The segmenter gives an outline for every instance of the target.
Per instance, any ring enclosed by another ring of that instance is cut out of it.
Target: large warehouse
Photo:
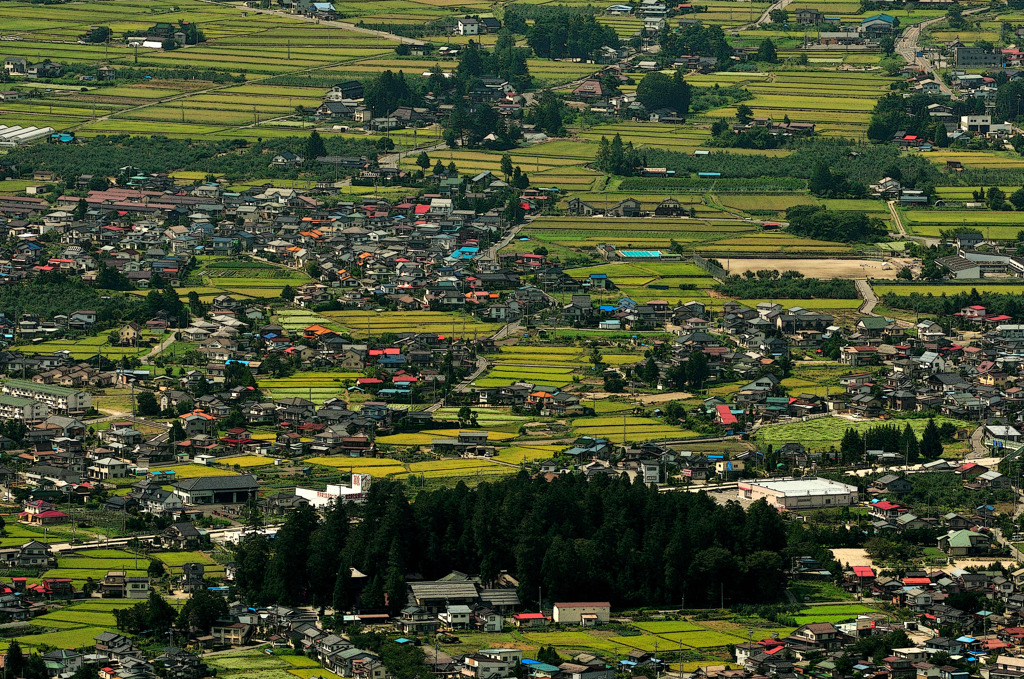
[[[852,506],[859,501],[858,487],[834,481],[812,477],[784,478],[759,481],[742,481],[738,483],[739,498],[751,500],[766,499],[769,504],[783,510],[806,509],[836,506]]]

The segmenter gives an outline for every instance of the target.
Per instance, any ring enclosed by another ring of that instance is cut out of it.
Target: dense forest
[[[156,136],[100,135],[90,140],[68,145],[36,144],[18,147],[9,151],[3,164],[16,166],[21,174],[39,170],[51,170],[64,177],[76,177],[82,174],[117,176],[122,167],[130,166],[149,173],[163,173],[179,170],[224,174],[229,181],[249,177],[273,177],[277,173],[295,173],[293,169],[269,168],[272,156],[285,150],[303,154],[306,144],[306,137],[267,139],[253,143],[243,140],[199,141]],[[332,135],[323,138],[325,155],[376,155],[373,143],[361,140],[343,139]],[[322,170],[333,175],[334,169]]]
[[[789,223],[788,230],[794,234],[820,240],[842,242],[872,242],[888,237],[884,222],[876,217],[871,217],[862,212],[852,211],[831,211],[820,205],[798,205],[786,209],[786,219]]]
[[[31,280],[14,285],[0,286],[0,310],[10,319],[19,319],[23,313],[35,313],[44,319],[49,319],[58,314],[69,314],[78,309],[91,309],[96,311],[98,323],[102,326],[117,322],[130,320],[145,321],[154,313],[165,307],[167,300],[159,291],[152,291],[153,303],[149,302],[145,297],[117,294],[106,294],[84,283],[80,279],[55,272],[42,272]],[[177,294],[172,292],[177,302]]]
[[[613,28],[597,22],[594,8],[557,5],[511,4],[504,11],[505,28],[515,34],[525,34],[527,43],[538,57],[551,58],[591,59],[596,57],[603,46],[617,48],[621,45],[618,36]]]
[[[696,55],[718,58],[718,67],[727,69],[732,62],[733,48],[729,45],[724,32],[720,26],[705,26],[699,22],[686,25],[678,30],[666,26],[661,32],[659,41],[661,46],[660,54],[663,58],[670,59],[684,55]]]
[[[746,512],[734,501],[722,506],[704,493],[663,493],[622,477],[587,480],[575,475],[548,482],[520,475],[469,489],[465,485],[421,492],[411,502],[402,483],[377,481],[370,489],[366,505],[350,510],[345,504],[331,507],[322,522],[313,510],[301,509],[290,517],[271,542],[256,534],[243,540],[236,553],[238,594],[251,603],[281,602],[398,611],[406,604],[405,575],[415,573],[430,581],[454,570],[480,575],[484,582],[492,581],[505,569],[519,580],[519,593],[525,607],[536,609],[539,587],[546,601],[608,599],[614,606],[677,604],[683,595],[692,606],[744,603],[776,601],[785,587],[787,529],[776,510],[759,501]],[[350,579],[351,566],[369,577],[359,594]],[[360,513],[361,521],[350,523],[349,511]]]
[[[777,299],[856,299],[858,295],[855,283],[850,279],[839,279],[823,280],[815,278],[805,278],[801,273],[794,271],[761,270],[756,272],[748,271],[741,275],[729,275],[722,283],[720,289],[726,296],[747,299],[756,298]]]

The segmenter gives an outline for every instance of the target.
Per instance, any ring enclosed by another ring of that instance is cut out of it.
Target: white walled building
[[[794,510],[838,506],[852,506],[859,501],[858,487],[834,481],[812,477],[787,478],[758,481],[739,481],[738,492],[740,498],[750,500],[766,499],[768,503],[780,509]]]

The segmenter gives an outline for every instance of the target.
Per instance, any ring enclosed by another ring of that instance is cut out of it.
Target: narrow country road
[[[736,30],[744,30],[760,24],[772,23],[770,15],[773,10],[784,10],[794,0],[778,0],[765,9],[759,18],[754,22],[740,27]]]
[[[424,147],[412,147],[406,150],[401,151],[379,156],[378,161],[379,166],[383,167],[398,168],[401,159],[414,154],[418,155],[421,151],[429,153],[436,151],[443,150],[448,148],[444,142],[439,142],[432,145]]]
[[[870,316],[881,317],[881,315],[873,311],[879,300],[871,287],[870,282],[864,279],[856,279],[855,282],[860,297],[864,300],[859,309],[860,313]],[[897,326],[903,328],[909,328],[913,326],[911,322],[900,319],[893,319]]]
[[[338,20],[322,20],[315,17],[308,17],[278,10],[257,8],[245,8],[245,14],[250,12],[258,14],[273,15],[316,24],[340,28],[363,34],[370,35],[411,45],[424,45],[424,41],[406,37],[387,32],[364,28],[352,23]],[[219,5],[218,0],[203,0],[213,5]]]
[[[906,61],[908,65],[915,65],[931,74],[932,78],[939,84],[941,93],[951,97],[952,92],[942,79],[935,72],[935,65],[926,57],[917,55],[919,41],[922,29],[941,21],[945,20],[945,16],[933,18],[905,28],[895,42],[895,52]]]
[[[951,96],[954,94],[936,71],[936,66],[929,58],[922,56],[917,56],[919,39],[924,28],[945,20],[945,16],[939,16],[914,25],[905,27],[895,42],[895,52],[906,61],[908,65],[916,65],[930,74],[932,78],[939,84],[940,90],[944,95]],[[978,7],[964,11],[962,15],[974,14],[988,10],[988,6]]]
[[[894,224],[902,237],[907,239],[908,235],[902,222],[902,220],[896,207],[895,201],[887,201],[888,208],[893,219]]]
[[[986,457],[990,454],[984,443],[984,426],[980,426],[972,433],[971,440],[972,454],[976,457]]]
[[[855,282],[858,292],[864,301],[858,311],[864,315],[877,316],[873,312],[874,307],[878,304],[878,299],[867,280],[858,278]]]
[[[148,360],[153,359],[163,351],[167,349],[174,341],[175,335],[175,331],[170,331],[166,339],[152,348],[143,359]]]
[[[489,247],[482,255],[480,259],[496,263],[498,259],[498,252],[509,244],[535,217],[529,216],[523,224],[516,225],[497,242]]]

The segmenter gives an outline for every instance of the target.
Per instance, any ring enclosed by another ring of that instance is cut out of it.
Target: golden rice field
[[[382,444],[414,446],[431,445],[435,438],[457,438],[460,432],[464,431],[471,432],[478,432],[483,430],[451,429],[435,429],[412,433],[404,433],[378,437],[376,441]],[[507,432],[493,431],[487,431],[488,437],[488,443],[493,444],[515,438],[516,434]]]
[[[216,464],[225,465],[231,467],[237,466],[245,469],[266,466],[274,463],[274,459],[265,457],[245,455],[247,456],[241,456],[218,458]]]

